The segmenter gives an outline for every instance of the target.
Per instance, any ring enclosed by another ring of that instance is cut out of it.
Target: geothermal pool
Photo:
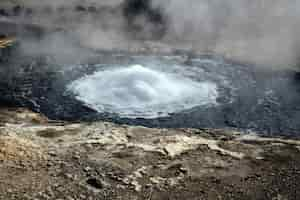
[[[148,64],[148,66],[136,65],[110,67],[97,71],[91,75],[85,76],[73,82],[68,85],[68,90],[74,93],[77,99],[100,113],[108,112],[117,114],[121,117],[130,118],[147,118],[167,117],[173,113],[178,113],[200,106],[212,106],[216,104],[216,99],[218,95],[216,83],[208,81],[199,81],[195,80],[191,77],[184,75],[184,68],[177,67],[170,67],[160,68],[154,64]]]
[[[161,56],[117,54],[119,55],[102,55],[88,64],[56,64],[50,68],[48,63],[37,63],[35,67],[30,64],[30,70],[22,70],[12,86],[2,83],[0,84],[2,93],[1,102],[28,107],[33,110],[44,114],[53,120],[86,121],[105,120],[123,124],[138,125],[153,127],[229,128],[257,131],[264,134],[299,135],[300,129],[300,83],[299,74],[293,71],[274,71],[247,64],[236,63],[217,56],[192,56],[188,57],[184,55]],[[14,90],[14,95],[8,92]]]

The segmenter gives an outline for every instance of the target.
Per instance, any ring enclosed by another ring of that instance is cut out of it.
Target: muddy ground
[[[278,200],[289,199],[300,199],[300,156],[300,141],[287,139],[259,137],[253,134],[244,135],[238,132],[226,130],[194,129],[153,129],[141,127],[121,126],[106,122],[84,123],[77,123],[53,122],[38,114],[22,109],[12,108],[8,109],[2,108],[0,112],[1,125],[0,130],[0,199],[79,199],[102,199],[163,199],[274,199]]]

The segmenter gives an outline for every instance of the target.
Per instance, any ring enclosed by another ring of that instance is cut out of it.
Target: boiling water
[[[215,106],[218,93],[216,84],[208,81],[196,81],[191,78],[183,76],[183,71],[172,71],[171,67],[161,70],[156,69],[155,66],[130,65],[126,67],[121,66],[113,69],[107,69],[99,71],[74,81],[68,87],[76,96],[77,99],[99,112],[115,113],[122,117],[135,118],[154,118],[167,116],[171,113],[176,113],[193,108],[197,106]]]

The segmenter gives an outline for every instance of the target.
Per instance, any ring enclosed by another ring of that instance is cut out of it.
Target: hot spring
[[[147,67],[140,65],[132,65],[125,67],[118,67],[111,69],[110,68],[95,72],[95,73],[76,80],[69,85],[68,89],[75,94],[77,99],[83,102],[88,106],[96,110],[101,113],[105,112],[118,114],[120,117],[135,118],[149,118],[166,117],[171,113],[176,113],[190,109],[199,106],[212,106],[216,104],[217,92],[217,86],[214,82],[204,81],[200,82],[192,79],[191,77],[183,76],[184,73],[180,70],[176,71],[173,69],[156,69],[156,66]]]
[[[231,128],[248,131],[253,130],[264,134],[299,135],[300,129],[300,83],[299,74],[293,71],[282,71],[263,70],[258,66],[233,62],[217,56],[191,56],[183,55],[163,56],[120,54],[100,54],[86,63],[55,64],[45,61],[33,62],[29,60],[26,66],[23,58],[19,72],[13,74],[12,82],[7,82],[4,77],[0,82],[0,89],[2,93],[0,100],[2,104],[9,104],[27,107],[37,112],[41,112],[51,119],[56,120],[79,121],[91,121],[104,120],[122,124],[139,125],[150,127],[173,128]],[[15,63],[21,59],[14,59]]]

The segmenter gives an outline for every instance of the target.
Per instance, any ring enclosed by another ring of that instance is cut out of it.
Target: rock
[[[142,188],[142,187],[139,183],[139,182],[135,180],[131,182],[131,185],[133,185],[136,192],[140,192]]]
[[[147,170],[148,169],[144,166],[140,168],[134,172],[134,176],[137,178],[142,178],[144,174],[145,176],[147,173],[146,169]]]
[[[106,186],[106,182],[105,184],[104,181],[98,178],[94,177],[90,178],[86,181],[87,184],[94,188],[98,189],[102,189]]]
[[[179,168],[180,172],[181,172],[185,174],[188,173],[188,168],[184,167],[181,167]]]
[[[161,183],[166,181],[166,179],[161,177],[151,177],[150,180],[153,184],[160,185]]]
[[[85,7],[81,5],[77,5],[75,8],[76,11],[83,12],[87,11],[87,7],[86,9]]]
[[[66,173],[65,176],[67,179],[73,180],[74,178],[72,174],[68,173]]]
[[[85,173],[86,172],[90,172],[92,169],[92,168],[88,166],[83,169]]]
[[[80,159],[80,155],[76,154],[77,155],[73,155],[72,158],[78,160]]]
[[[57,152],[55,151],[49,151],[48,154],[49,155],[53,157],[56,157],[57,156]]]

